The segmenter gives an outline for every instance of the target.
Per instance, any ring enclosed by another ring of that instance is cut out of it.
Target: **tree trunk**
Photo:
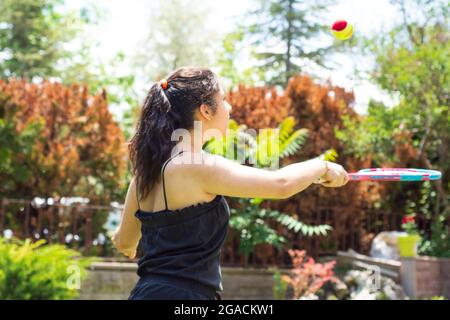
[[[291,66],[291,56],[292,36],[292,22],[293,0],[289,0],[289,4],[287,16],[288,25],[287,32],[287,44],[286,65],[286,71],[285,69],[286,77],[286,85],[289,79],[292,67]]]

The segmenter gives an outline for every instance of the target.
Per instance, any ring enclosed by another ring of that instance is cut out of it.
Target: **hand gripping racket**
[[[361,169],[360,171],[351,173],[348,174],[350,179],[349,181],[422,181],[437,180],[441,179],[442,175],[440,171],[424,169],[408,168],[371,168],[367,169]],[[323,182],[323,178],[319,178],[316,183],[320,183]]]

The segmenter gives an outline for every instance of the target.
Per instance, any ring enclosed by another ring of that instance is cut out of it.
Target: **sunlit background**
[[[278,160],[282,166],[318,157],[341,164],[349,172],[372,167],[422,168],[442,171],[442,180],[413,183],[351,182],[343,188],[325,188],[315,185],[286,200],[228,198],[231,210],[230,231],[221,254],[226,298],[285,299],[288,286],[292,290],[299,283],[294,275],[283,282],[279,272],[263,281],[255,280],[253,268],[293,268],[321,285],[297,288],[294,299],[363,299],[448,298],[449,287],[450,225],[450,135],[449,98],[450,50],[448,0],[335,0],[238,0],[216,1],[184,0],[0,0],[0,237],[0,299],[126,298],[135,278],[117,270],[132,270],[135,263],[116,250],[109,239],[120,221],[124,201],[132,175],[127,147],[134,132],[143,100],[152,85],[181,66],[209,66],[223,80],[227,100],[233,107],[230,126],[234,131],[232,139],[205,144],[205,150],[222,155],[223,143],[239,152],[246,146],[255,154],[263,154],[256,143],[269,145],[261,136],[250,137],[245,130],[280,129]],[[68,265],[81,256],[102,261],[80,260],[80,267],[92,265],[89,285],[75,291],[64,286]],[[338,40],[330,29],[336,20],[345,20],[355,28],[351,39]],[[366,266],[378,266],[384,281],[376,288],[366,286],[373,270]],[[256,165],[267,170],[274,158],[269,155],[258,157]],[[244,279],[232,277],[234,267],[244,268]],[[111,288],[101,281],[103,272],[110,272]],[[241,284],[246,281],[262,284],[252,291]],[[295,256],[303,257],[309,266],[293,264]],[[49,263],[56,263],[55,272],[46,272]],[[330,284],[334,275],[340,280]]]

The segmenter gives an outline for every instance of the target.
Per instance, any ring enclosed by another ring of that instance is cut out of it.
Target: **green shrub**
[[[277,300],[286,300],[286,296],[288,287],[288,283],[282,279],[281,272],[277,270],[274,273],[273,277],[274,281],[273,290],[274,299]]]
[[[0,238],[0,300],[10,299],[19,300],[44,299],[45,300],[73,299],[78,297],[81,280],[85,278],[87,274],[86,267],[95,259],[91,258],[83,258],[80,253],[59,244],[45,244],[46,240],[40,240],[33,243],[30,239],[23,241],[15,238],[9,239]]]

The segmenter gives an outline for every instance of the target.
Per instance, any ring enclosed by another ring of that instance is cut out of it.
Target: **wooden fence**
[[[370,244],[374,236],[381,231],[400,230],[402,214],[398,212],[390,213],[370,210],[352,215],[342,213],[347,210],[352,208],[334,208],[317,207],[316,214],[302,221],[311,224],[330,224],[334,229],[326,236],[301,236],[288,230],[274,221],[268,222],[271,226],[288,239],[288,246],[278,249],[266,244],[258,245],[248,257],[238,252],[240,234],[235,230],[230,228],[226,241],[221,252],[221,261],[224,266],[243,266],[266,267],[272,265],[286,267],[290,265],[291,261],[287,252],[288,248],[299,249],[305,249],[310,256],[318,257],[331,255],[335,256],[338,251],[344,251],[351,249],[364,254],[368,253],[370,249]],[[0,236],[8,229],[12,230],[14,236],[19,238],[44,239],[51,243],[63,243],[69,247],[77,249],[88,255],[123,258],[113,247],[109,238],[104,232],[102,226],[106,216],[112,211],[121,212],[122,207],[91,205],[77,203],[69,205],[59,204],[48,204],[37,206],[31,200],[2,198],[0,212]],[[430,226],[424,217],[418,215],[417,220],[420,230],[428,230]],[[345,220],[340,217],[352,217]]]
[[[32,201],[23,199],[12,199],[4,198],[1,201],[0,212],[0,235],[4,234],[5,230],[11,230],[13,236],[21,239],[30,238],[34,240],[44,239],[51,243],[60,243],[72,248],[77,249],[88,255],[108,256],[114,253],[110,243],[110,239],[102,231],[102,225],[96,225],[96,220],[104,221],[104,217],[114,210],[121,210],[121,207],[106,206],[98,205],[90,205],[79,203],[68,205],[57,203],[52,204],[36,205]],[[103,214],[103,219],[99,216]]]

